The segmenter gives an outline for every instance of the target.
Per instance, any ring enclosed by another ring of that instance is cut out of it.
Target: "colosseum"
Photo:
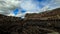
[[[2,15],[0,13],[0,34],[60,34],[60,8],[59,8],[52,10],[43,12],[41,13],[36,14],[38,13],[28,14],[26,14],[24,19],[22,19],[19,17],[8,16]]]

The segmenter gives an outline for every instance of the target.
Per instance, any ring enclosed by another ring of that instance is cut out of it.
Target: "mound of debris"
[[[53,34],[51,33],[55,34],[53,33],[58,34],[60,34],[60,8],[50,11],[44,12],[37,14],[36,13],[32,14],[26,14],[25,18],[23,19],[22,19],[19,17],[8,16],[2,15],[0,13],[0,34]]]

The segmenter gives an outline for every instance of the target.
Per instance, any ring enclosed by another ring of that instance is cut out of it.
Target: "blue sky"
[[[17,7],[13,12],[16,16],[17,15],[19,10]]]
[[[58,8],[60,8],[60,0],[0,0],[0,14],[3,14],[9,16],[21,17],[25,17],[23,16],[27,13],[36,13],[43,12],[48,10],[52,10]]]

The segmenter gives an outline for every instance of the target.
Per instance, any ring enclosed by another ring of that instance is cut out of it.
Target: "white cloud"
[[[22,2],[18,0],[0,0],[0,14],[9,15],[13,15],[12,10],[13,10],[18,7],[20,6],[18,5]]]
[[[49,7],[50,10],[58,8],[60,8],[60,0],[54,0],[52,4],[51,2],[51,5]]]
[[[2,8],[11,9],[15,9],[13,8],[18,7],[19,3],[19,1],[13,0],[0,0],[0,10],[1,8],[4,9]]]

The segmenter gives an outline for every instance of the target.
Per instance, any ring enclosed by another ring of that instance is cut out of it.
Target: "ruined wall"
[[[60,8],[55,9],[50,11],[43,12],[38,14],[36,13],[30,14],[26,14],[25,19],[38,19],[42,20],[53,19],[60,19]]]

